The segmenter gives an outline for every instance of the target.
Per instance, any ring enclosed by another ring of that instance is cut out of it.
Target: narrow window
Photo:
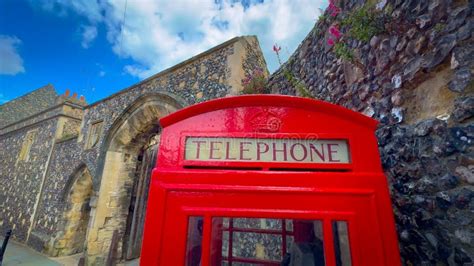
[[[27,133],[24,140],[18,157],[18,161],[27,161],[30,159],[29,158],[31,147],[36,137],[36,129],[35,131],[31,131]]]
[[[89,131],[88,138],[86,144],[86,149],[88,149],[92,148],[96,146],[98,142],[102,131],[103,125],[103,121],[97,121],[99,122],[95,122],[90,126]]]

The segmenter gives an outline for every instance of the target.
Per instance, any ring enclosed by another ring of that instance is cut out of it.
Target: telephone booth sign
[[[376,121],[355,112],[325,102],[297,97],[270,95],[255,95],[224,98],[190,106],[161,119],[162,132],[157,162],[151,179],[141,258],[141,265],[184,265],[188,266],[209,265],[329,265],[357,265],[361,266],[400,265],[399,251],[387,182],[381,167],[375,135]]]

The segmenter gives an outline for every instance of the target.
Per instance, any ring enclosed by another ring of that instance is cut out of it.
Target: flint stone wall
[[[359,8],[366,1],[349,0],[334,2],[344,9],[334,18],[327,12],[324,20],[318,21],[313,29],[286,63],[270,77],[268,84],[274,93],[293,95],[298,94],[291,86],[285,77],[287,70],[303,82],[313,97],[340,105],[374,118],[381,122],[377,134],[382,163],[389,181],[402,258],[405,265],[461,265],[474,262],[474,138],[474,91],[472,77],[474,64],[473,15],[474,1],[408,0],[393,0],[369,1],[377,6],[385,20],[385,31],[366,43],[342,36],[342,41],[347,44],[364,67],[360,69],[356,64],[337,58],[332,47],[327,44],[328,28],[346,16],[352,10]]]
[[[13,123],[26,118],[30,116],[38,113],[54,105],[57,97],[56,91],[54,89],[51,85],[47,85],[43,87],[25,95],[20,98],[10,101],[0,106],[0,129],[4,127],[9,124]]]
[[[60,140],[73,134],[78,128],[78,123],[82,116],[82,106],[77,104],[85,104],[76,100],[65,97],[57,96],[56,92],[52,93],[47,92],[50,97],[49,102],[55,103],[33,115],[8,125],[0,130],[0,177],[2,181],[0,188],[0,233],[2,234],[9,229],[13,229],[13,238],[23,241],[32,236],[30,229],[35,226],[54,226],[57,221],[58,217],[52,217],[38,225],[38,214],[39,198],[43,195],[41,189],[46,179],[50,157],[55,148],[55,144]],[[33,106],[41,106],[45,99],[39,96],[37,105],[30,96],[37,95],[36,91],[27,95],[25,101],[21,97],[13,102],[29,102]],[[32,142],[26,157],[21,160],[20,152],[27,139],[32,134]],[[51,196],[43,199],[47,202]],[[44,88],[38,90],[43,93]]]
[[[13,237],[21,241],[25,241],[31,224],[35,208],[36,199],[40,191],[41,183],[49,153],[54,140],[57,119],[52,119],[44,122],[33,127],[23,129],[10,135],[0,137],[0,159],[1,163],[0,172],[0,178],[3,182],[0,186],[0,231],[3,235],[6,230],[11,229],[15,232]],[[36,133],[29,153],[29,159],[25,161],[18,161],[17,155],[18,155],[22,146],[27,133],[33,131]]]

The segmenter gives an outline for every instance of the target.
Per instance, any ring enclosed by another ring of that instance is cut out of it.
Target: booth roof
[[[167,127],[178,122],[197,115],[218,110],[230,108],[263,106],[282,107],[289,107],[303,109],[313,112],[322,112],[341,119],[350,120],[360,124],[369,128],[375,130],[378,124],[378,121],[361,114],[337,105],[332,104],[324,101],[292,96],[280,95],[273,95],[264,94],[260,95],[249,95],[235,96],[216,99],[197,104],[184,108],[160,119],[160,123],[163,128]]]

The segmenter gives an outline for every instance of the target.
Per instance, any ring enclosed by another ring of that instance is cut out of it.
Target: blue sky
[[[314,25],[320,13],[327,5],[327,0],[274,0],[270,1],[254,0],[195,0],[191,1],[147,0],[1,0],[0,4],[0,104],[18,97],[47,84],[53,84],[58,92],[62,94],[68,87],[71,91],[85,96],[88,102],[92,103],[234,37],[242,35],[257,35],[271,73],[279,67],[271,46],[276,43],[282,47],[282,56],[284,61],[290,55]]]

